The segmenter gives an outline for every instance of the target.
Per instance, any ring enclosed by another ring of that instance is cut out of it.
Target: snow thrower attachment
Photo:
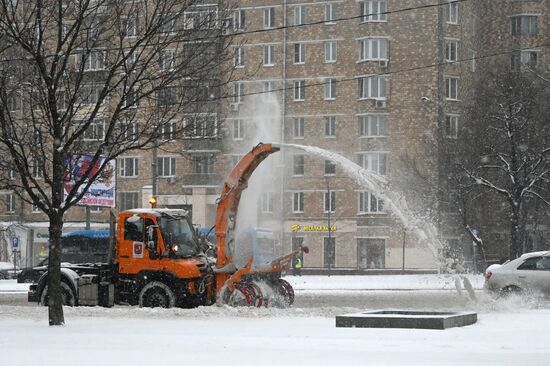
[[[234,306],[290,306],[294,301],[294,292],[292,286],[286,281],[280,278],[282,272],[290,268],[293,257],[302,252],[308,253],[308,248],[304,247],[260,265],[254,265],[254,256],[250,257],[245,267],[237,268],[234,261],[235,243],[239,239],[236,234],[236,221],[241,194],[248,186],[248,180],[258,165],[270,155],[281,149],[271,144],[264,144],[260,143],[241,159],[233,169],[223,187],[217,203],[216,220],[217,253],[216,276],[217,301],[222,304],[226,304]]]

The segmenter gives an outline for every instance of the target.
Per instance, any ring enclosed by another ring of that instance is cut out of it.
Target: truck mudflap
[[[39,302],[39,299],[37,289],[37,284],[32,284],[29,286],[28,297],[28,302]]]

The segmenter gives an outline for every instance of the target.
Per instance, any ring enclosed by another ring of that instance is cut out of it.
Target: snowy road
[[[144,366],[184,362],[232,365],[374,365],[515,365],[550,366],[550,352],[545,335],[550,327],[550,304],[546,301],[533,301],[517,298],[497,302],[477,290],[478,301],[473,301],[464,293],[457,293],[452,278],[375,276],[377,278],[289,278],[296,289],[296,305],[290,309],[249,309],[212,306],[193,309],[147,309],[120,305],[110,309],[95,307],[65,308],[66,327],[47,327],[47,308],[28,305],[22,289],[0,284],[0,363],[7,365],[60,365],[83,366],[91,365]],[[478,323],[470,326],[443,330],[371,329],[335,329],[335,315],[388,307],[406,309],[429,309],[472,310],[478,312]],[[482,282],[473,280],[474,288],[479,289]]]

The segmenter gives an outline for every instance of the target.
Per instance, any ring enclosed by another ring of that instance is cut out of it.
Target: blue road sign
[[[12,250],[14,251],[18,251],[19,249],[20,238],[18,237],[12,237]]]

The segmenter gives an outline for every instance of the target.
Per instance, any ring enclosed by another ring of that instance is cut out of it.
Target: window
[[[160,51],[160,69],[163,71],[169,71],[173,70],[176,64],[176,50],[174,49],[165,49]]]
[[[263,65],[266,66],[273,66],[275,63],[275,46],[273,45],[264,45],[263,48]]]
[[[330,160],[325,160],[324,165],[324,175],[335,175],[336,173],[336,165]]]
[[[516,269],[521,270],[539,270],[546,271],[550,270],[550,257],[542,256],[544,257],[534,257],[528,258]]]
[[[454,115],[446,115],[445,134],[446,137],[449,138],[456,139],[458,135],[458,116]]]
[[[293,175],[304,175],[304,155],[294,155],[293,158]]]
[[[264,81],[263,84],[263,92],[267,93],[271,92],[275,90],[275,82],[273,81]]]
[[[81,68],[85,71],[89,71],[102,70],[105,68],[105,52],[100,50],[92,50],[87,54],[82,54],[78,55],[78,63]]]
[[[233,167],[237,165],[242,158],[244,156],[240,155],[230,155],[231,162],[231,166]]]
[[[138,138],[139,128],[139,124],[136,122],[123,122],[121,125],[121,132],[124,137],[124,139],[130,141],[134,140]]]
[[[336,62],[337,56],[337,45],[336,41],[328,41],[324,43],[325,49],[325,63],[332,63]]]
[[[445,78],[446,86],[446,99],[449,100],[458,100],[458,78],[454,77],[447,77]]]
[[[239,47],[235,47],[234,52],[234,66],[237,67],[244,67],[245,65],[245,60],[244,47],[240,46]]]
[[[292,251],[294,251],[300,249],[302,246],[303,248],[304,237],[292,237],[291,241],[292,247]]]
[[[176,19],[177,15],[175,14],[168,14],[168,17],[166,17],[160,27],[159,32],[165,34],[172,34],[176,32]]]
[[[16,204],[15,203],[15,196],[13,193],[9,193],[5,195],[5,209],[6,213],[14,213]]]
[[[244,30],[245,28],[245,10],[243,9],[238,9],[234,11],[233,16],[233,26],[234,30]]]
[[[272,213],[273,211],[274,196],[273,192],[263,192],[261,195],[261,209],[263,213]]]
[[[244,83],[240,82],[235,82],[233,85],[233,89],[232,102],[235,103],[240,103],[243,101],[244,91]]]
[[[535,69],[537,65],[538,61],[538,52],[534,50],[522,50],[521,52],[512,54],[511,57],[511,69],[514,71],[520,71],[522,67],[530,69]]]
[[[19,92],[13,92],[8,95],[7,107],[8,106],[8,111],[12,112],[20,110],[22,107],[22,98]]]
[[[31,176],[35,179],[39,179],[43,178],[43,163],[42,159],[33,159],[31,167]]]
[[[384,38],[368,38],[359,40],[359,61],[382,60],[387,60],[388,58],[387,54],[388,44],[388,40]]]
[[[538,34],[538,16],[534,15],[523,15],[519,16],[515,16],[511,17],[511,32],[513,36],[527,35],[529,36]]]
[[[335,239],[337,238],[331,237],[332,238],[324,237],[323,240],[323,259],[324,267],[330,268],[335,266]]]
[[[241,140],[243,139],[242,128],[242,120],[240,119],[235,119],[237,120],[233,120],[232,127],[232,136],[233,140]]]
[[[197,156],[193,156],[192,164],[193,174],[212,174],[213,172],[213,157],[209,155],[195,155]]]
[[[103,88],[103,86],[98,84],[83,84],[80,89],[79,94],[79,99],[78,97],[79,102],[83,105],[93,105],[98,103],[100,99],[100,95]]]
[[[458,49],[458,41],[456,40],[447,40],[446,43],[446,61],[449,62],[455,62],[457,61]]]
[[[274,7],[270,7],[268,8],[264,8],[263,11],[263,27],[264,29],[269,28],[273,28],[275,23],[275,9]]]
[[[218,18],[217,9],[214,7],[203,7],[199,8],[194,8],[198,10],[186,11],[184,14],[184,29],[195,29],[199,30],[210,29],[216,27],[218,22]]]
[[[166,156],[164,157],[158,157],[157,160],[157,176],[162,178],[169,177],[175,177],[176,173],[176,161],[175,157],[172,157]]]
[[[336,192],[335,191],[332,191],[328,192],[324,192],[324,212],[326,213],[330,212],[333,213],[335,212],[336,200],[335,201],[336,196]]]
[[[357,267],[360,269],[380,269],[385,268],[385,239],[381,239],[359,238],[357,241]]]
[[[294,81],[294,101],[304,101],[305,99],[305,80],[298,80]]]
[[[387,14],[384,13],[387,12],[387,0],[364,0],[359,2],[359,10],[361,17],[361,22],[380,22],[387,21]]]
[[[294,134],[293,133],[294,138],[303,138],[304,136],[305,118],[303,117],[296,117],[298,118],[294,118],[293,130]]]
[[[294,7],[294,25],[303,25],[305,22],[305,6],[300,5]]]
[[[383,200],[379,199],[371,193],[367,191],[359,192],[359,200],[358,209],[359,213],[380,213],[384,212],[384,204]]]
[[[131,87],[124,91],[123,89],[122,94],[123,102],[123,106],[127,108],[137,108],[139,100],[138,97],[138,92],[136,88],[135,87]]]
[[[175,105],[177,101],[177,89],[174,87],[162,87],[164,88],[160,88],[157,92],[157,105],[160,107],[166,107],[171,105]]]
[[[456,2],[451,2],[448,4],[447,11],[447,23],[456,24],[458,23],[458,3]]]
[[[372,153],[362,153],[358,155],[358,164],[365,169],[373,172],[380,175],[387,175],[387,153],[374,152]]]
[[[371,76],[369,77],[362,77],[358,78],[358,93],[360,99],[386,99],[386,78],[379,76]]]
[[[335,137],[336,135],[336,117],[334,116],[325,116],[324,119],[324,133],[325,137]]]
[[[327,100],[334,100],[336,97],[336,80],[334,79],[326,79],[324,85],[324,99]]]
[[[295,43],[294,46],[294,64],[304,64],[305,62],[305,44],[301,43]]]
[[[170,121],[165,123],[164,122],[161,126],[160,131],[160,140],[164,141],[168,141],[175,140],[177,131],[177,125],[175,121]]]
[[[302,213],[304,210],[304,192],[294,192],[293,195],[293,213]]]
[[[336,4],[334,3],[329,3],[325,4],[325,23],[328,24],[334,24],[336,20]]]
[[[118,195],[118,207],[119,207],[121,211],[127,210],[135,208],[140,207],[138,203],[138,192],[119,192]]]
[[[84,132],[83,137],[83,141],[104,141],[105,125],[105,120],[93,120],[89,125]],[[86,123],[89,121],[81,121],[81,123]]]
[[[380,114],[376,115],[371,115],[358,116],[358,121],[359,135],[362,137],[374,137],[387,136],[387,115]]]
[[[186,136],[192,138],[209,138],[216,137],[218,133],[217,118],[215,114],[199,114],[195,115],[189,116],[184,119]]]
[[[135,16],[126,16],[128,17],[123,17],[121,20],[121,35],[125,37],[135,37],[137,34],[137,17]]]
[[[137,157],[124,157],[119,159],[120,172],[120,176],[125,178],[132,177],[137,177],[138,175],[139,164],[138,166],[139,159]]]

